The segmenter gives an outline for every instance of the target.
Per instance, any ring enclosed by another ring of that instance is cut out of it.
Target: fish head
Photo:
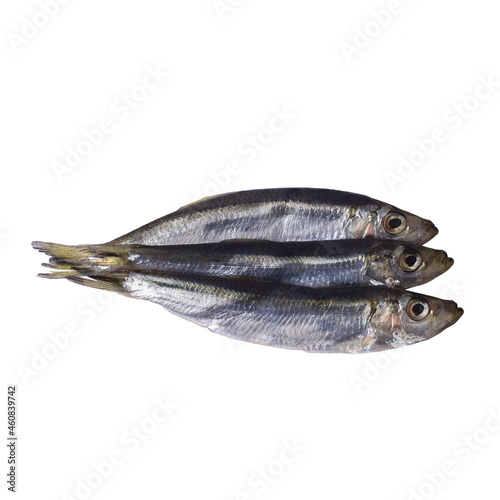
[[[349,238],[356,239],[372,238],[402,241],[418,244],[424,244],[438,234],[438,229],[431,221],[384,203],[374,201],[370,203],[351,208],[346,223],[346,231]]]
[[[463,314],[463,309],[459,308],[456,303],[450,300],[444,300],[420,294],[399,290],[392,293],[390,299],[385,298],[372,306],[372,312],[370,320],[370,327],[373,333],[373,341],[368,351],[379,351],[409,345],[427,340],[435,336],[458,321]]]
[[[352,209],[347,221],[346,226],[350,238],[371,238],[395,240],[409,242],[417,244],[424,244],[438,234],[438,229],[431,221],[389,205],[374,202],[366,205],[356,207]]]
[[[443,251],[406,243],[384,241],[373,249],[367,256],[366,265],[366,276],[369,280],[370,284],[379,285],[396,286],[408,288],[426,283],[447,271],[452,266],[454,261]]]

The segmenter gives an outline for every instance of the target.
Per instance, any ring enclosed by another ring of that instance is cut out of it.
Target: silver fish
[[[111,241],[111,244],[167,245],[216,242],[229,239],[260,239],[278,241],[300,241],[374,238],[381,239],[392,239],[420,244],[424,244],[439,232],[432,222],[380,201],[362,195],[341,191],[304,188],[254,190],[224,194],[196,202]]]
[[[120,275],[111,273],[94,278],[70,276],[69,280],[82,285],[118,292],[125,295],[158,303],[170,312],[230,338],[275,347],[325,353],[367,353],[402,347],[430,339],[457,321],[463,313],[456,303],[406,291],[399,288],[356,286],[320,288],[298,287],[260,280],[241,278],[221,278],[155,273],[130,272]]]
[[[232,240],[215,243],[169,246],[119,245],[88,245],[70,246],[39,242],[34,242],[35,247],[51,256],[49,263],[57,272],[42,276],[52,278],[76,276],[97,276],[111,272],[170,272],[197,274],[205,276],[239,276],[263,279],[292,285],[322,287],[348,285],[382,285],[408,288],[426,283],[448,270],[454,261],[443,251],[396,241],[366,239],[305,242],[278,242],[255,240]]]

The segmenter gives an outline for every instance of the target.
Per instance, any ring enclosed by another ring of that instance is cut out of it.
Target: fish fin
[[[97,289],[111,292],[115,292],[126,295],[130,295],[128,291],[125,290],[124,285],[125,280],[127,276],[98,277],[76,276],[74,277],[66,277],[67,280],[76,284]]]
[[[213,195],[211,196],[207,196],[198,200],[187,204],[177,209],[177,211],[180,211],[186,209],[192,208],[198,205],[199,204],[224,196],[229,195],[235,193],[233,192],[228,192],[230,193],[225,193]]]
[[[223,193],[211,196],[208,196],[180,207],[173,212],[143,225],[136,229],[118,237],[108,242],[107,244],[116,245],[128,242],[135,239],[135,237],[143,232],[160,225],[164,221],[169,220],[173,217],[175,218],[178,214],[180,212],[187,210],[193,210],[197,208],[202,207],[204,203],[236,193],[237,192],[232,192],[228,193]]]
[[[40,273],[36,276],[43,278],[52,279],[61,279],[80,276],[80,272],[76,270],[68,270],[66,271],[60,271],[49,273]]]
[[[32,243],[32,247],[49,256],[49,262],[41,265],[55,271],[51,274],[41,274],[40,277],[51,278],[65,278],[83,276],[92,277],[97,276],[101,276],[105,277],[117,272],[121,273],[132,270],[131,263],[128,258],[131,247],[127,245],[114,246],[105,244],[103,245],[78,245],[74,246],[36,241]]]
[[[42,265],[52,270],[52,273],[39,273],[39,277],[51,279],[64,279],[83,286],[130,295],[125,289],[125,282],[130,273],[128,257],[131,246],[124,245],[120,246],[105,245],[80,245],[74,246],[34,241],[32,247],[50,256],[49,263],[43,263]]]

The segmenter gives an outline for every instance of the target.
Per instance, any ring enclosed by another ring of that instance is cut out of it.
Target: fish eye
[[[399,265],[402,270],[406,272],[415,272],[421,267],[422,263],[422,258],[419,252],[411,250],[405,250],[401,255],[399,259]]]
[[[412,320],[417,321],[423,320],[429,313],[429,308],[428,303],[420,299],[411,299],[408,303],[406,309],[408,315]]]
[[[406,219],[401,213],[392,212],[387,215],[384,220],[384,228],[387,233],[394,235],[401,233],[406,227]]]

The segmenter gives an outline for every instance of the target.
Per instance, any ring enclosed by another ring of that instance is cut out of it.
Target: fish
[[[218,242],[223,240],[240,239],[253,239],[277,241],[303,241],[353,239],[385,239],[403,241],[423,245],[438,233],[436,226],[430,221],[386,203],[363,195],[343,191],[307,188],[280,188],[276,189],[262,189],[228,193],[204,199],[189,205],[108,242],[114,244],[171,245]]]
[[[108,272],[95,277],[69,276],[68,280],[81,285],[114,292],[133,298],[146,300],[163,306],[167,311],[229,338],[273,347],[317,353],[368,353],[403,347],[430,339],[455,323],[464,313],[454,302],[407,291],[401,288],[366,286],[320,287],[295,286],[252,278],[232,277],[210,277],[183,273],[139,272]]]
[[[50,278],[64,278],[84,275],[90,277],[117,272],[168,272],[195,274],[210,277],[236,276],[262,279],[292,285],[318,287],[357,285],[389,286],[408,288],[426,283],[448,270],[453,264],[453,260],[443,251],[392,240],[364,240],[311,241],[297,242],[275,242],[267,240],[230,240],[214,243],[156,246],[134,245],[83,245],[71,246],[40,242],[33,242],[34,247],[50,256],[49,265],[55,272],[41,275]]]

